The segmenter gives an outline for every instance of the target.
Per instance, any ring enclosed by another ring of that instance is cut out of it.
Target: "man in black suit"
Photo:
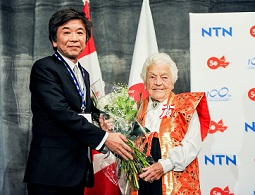
[[[64,9],[53,14],[49,22],[49,38],[53,46],[55,53],[51,56],[46,57],[35,62],[32,68],[30,80],[31,102],[31,107],[33,115],[32,124],[32,140],[24,180],[27,185],[29,195],[83,195],[84,191],[84,186],[93,186],[93,169],[91,161],[89,157],[90,151],[89,147],[100,151],[105,145],[108,149],[126,159],[132,159],[131,150],[126,144],[126,138],[122,135],[118,133],[107,133],[107,121],[104,121],[101,115],[99,120],[102,128],[97,127],[91,123],[91,113],[99,112],[93,104],[90,98],[90,88],[89,75],[87,71],[81,67],[78,61],[78,57],[85,47],[87,42],[91,35],[91,29],[92,25],[83,12],[80,12],[73,9]],[[78,67],[77,76],[73,70],[76,66]]]

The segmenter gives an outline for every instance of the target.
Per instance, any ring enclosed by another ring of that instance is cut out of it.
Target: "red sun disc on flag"
[[[129,93],[130,97],[134,98],[134,99],[136,102],[141,100],[142,99],[146,99],[149,95],[148,91],[144,88],[144,84],[143,83],[139,83],[137,84],[136,84],[130,87],[129,89]]]

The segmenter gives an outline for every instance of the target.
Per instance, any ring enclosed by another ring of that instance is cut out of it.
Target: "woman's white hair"
[[[171,76],[173,84],[177,81],[178,75],[178,69],[175,63],[168,54],[164,53],[155,53],[148,57],[143,65],[142,72],[140,73],[140,77],[142,78],[145,83],[146,79],[146,75],[148,66],[152,65],[150,64],[160,65],[164,64],[169,66]]]

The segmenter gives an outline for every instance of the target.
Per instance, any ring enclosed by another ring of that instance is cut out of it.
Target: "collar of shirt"
[[[153,109],[160,110],[161,110],[163,106],[163,105],[167,103],[167,98],[162,102],[158,102],[158,106],[155,108]],[[147,110],[148,111],[154,107],[152,106],[154,101],[153,101],[151,97],[150,96]]]
[[[61,56],[65,61],[67,63],[71,70],[73,70],[75,65],[79,66],[78,65],[78,60],[76,64],[75,64],[70,60],[66,57],[64,56],[58,51],[56,51],[60,54],[58,55],[61,55]]]

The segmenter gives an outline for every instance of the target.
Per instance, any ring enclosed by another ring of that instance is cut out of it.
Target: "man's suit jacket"
[[[31,183],[37,183],[46,185],[61,186],[73,186],[81,182],[88,167],[88,146],[94,149],[99,145],[105,134],[103,130],[90,123],[83,117],[78,115],[81,111],[81,98],[70,74],[62,61],[61,61],[54,55],[36,61],[32,67],[30,80],[31,102],[31,107],[33,115],[32,124],[32,138],[26,171],[24,178],[24,182]],[[90,85],[88,72],[84,70],[85,74],[84,80],[86,87],[86,108],[85,112],[89,113],[93,111],[98,111],[94,106],[90,98]]]

